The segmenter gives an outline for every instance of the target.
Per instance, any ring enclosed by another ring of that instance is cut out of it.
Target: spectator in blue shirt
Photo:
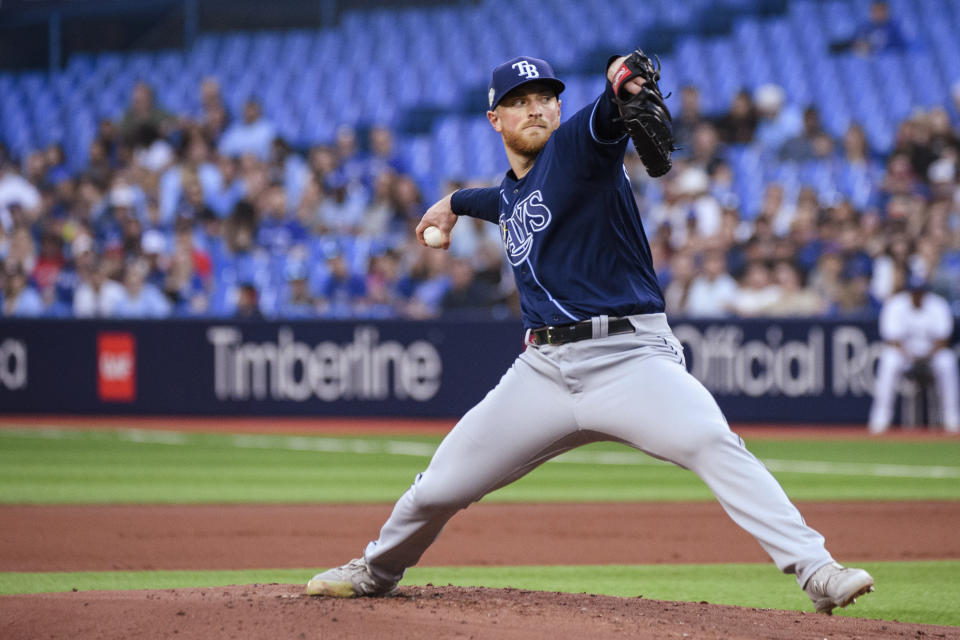
[[[223,219],[228,217],[236,204],[247,195],[244,181],[241,177],[237,159],[227,156],[220,156],[216,165],[218,181],[204,186],[204,199],[218,218]]]
[[[845,269],[840,282],[841,286],[840,295],[831,303],[828,314],[834,317],[875,317],[879,314],[882,304],[870,292],[870,272],[856,263],[849,263]]]
[[[803,130],[803,119],[801,114],[794,106],[786,104],[786,97],[783,88],[775,84],[763,84],[755,90],[755,102],[760,118],[754,139],[766,149],[776,153],[786,141],[801,134]]]
[[[168,300],[158,288],[146,282],[148,268],[145,262],[141,260],[134,260],[127,265],[124,276],[124,294],[120,299],[114,309],[114,316],[124,318],[163,318],[169,316],[171,311],[171,306]]]
[[[341,181],[353,188],[365,188],[364,182],[367,172],[367,161],[360,149],[355,129],[348,125],[342,125],[337,129],[335,142],[338,166],[337,171],[341,177]]]
[[[779,160],[784,161],[804,162],[816,158],[823,158],[823,152],[818,152],[818,144],[820,144],[820,136],[825,135],[817,107],[811,105],[804,109],[802,119],[803,124],[801,132],[785,141],[779,151]]]
[[[280,318],[293,319],[305,319],[319,317],[318,304],[309,291],[308,278],[309,273],[306,265],[298,260],[289,264],[286,270],[286,289],[283,294],[283,298],[277,308],[277,314]]]
[[[435,317],[441,313],[443,299],[451,285],[450,262],[453,259],[449,252],[426,250],[419,251],[419,256],[410,269],[410,279],[404,283],[404,287],[409,289],[409,303],[406,307],[405,312],[408,317],[419,319]]]
[[[211,256],[212,262],[212,274],[211,313],[215,315],[230,315],[234,313],[238,298],[238,287],[244,283],[265,282],[269,281],[269,260],[264,251],[254,245],[256,211],[249,202],[242,200],[235,207],[233,213],[224,226],[224,241]],[[259,291],[254,291],[257,295],[259,305]]]
[[[70,311],[65,315],[73,315],[73,306],[75,293],[82,283],[82,274],[87,273],[96,264],[97,258],[94,249],[92,238],[83,231],[74,238],[70,246],[69,258],[58,273],[54,285],[55,295],[57,304],[62,305]]]
[[[237,298],[234,310],[233,317],[242,320],[263,320],[264,316],[260,309],[259,302],[259,294],[258,290],[253,282],[248,281],[240,284],[237,290]]]
[[[262,115],[260,103],[253,99],[249,99],[244,106],[242,122],[234,123],[227,128],[220,139],[218,147],[221,154],[231,156],[254,155],[257,159],[265,162],[269,160],[272,145],[276,135],[276,129],[273,123]]]
[[[366,180],[368,189],[372,190],[378,177],[385,172],[392,172],[400,174],[408,173],[408,167],[396,150],[392,131],[388,127],[378,125],[371,128],[368,134],[370,152],[367,162],[367,173]]]
[[[3,288],[3,294],[0,298],[0,316],[15,317],[34,317],[43,315],[45,309],[40,295],[35,288],[29,285],[23,269],[17,266],[7,272]]]
[[[147,266],[146,282],[158,287],[163,287],[167,275],[166,270],[169,264],[169,251],[167,238],[161,231],[154,229],[148,229],[141,236],[141,254]]]
[[[363,316],[373,318],[388,318],[395,317],[403,312],[407,303],[407,299],[403,292],[404,288],[404,281],[409,277],[401,272],[401,255],[393,249],[386,248],[371,253],[368,264],[366,282],[367,298]]]
[[[853,39],[853,48],[857,53],[865,54],[891,51],[906,48],[907,42],[898,23],[892,19],[889,13],[888,3],[884,1],[871,2],[869,20],[859,27]]]
[[[327,260],[328,275],[319,287],[319,293],[328,303],[324,314],[331,317],[350,317],[363,302],[366,295],[366,282],[363,276],[352,272],[349,268],[346,258],[339,248],[332,248],[328,251]]]
[[[849,36],[830,43],[830,51],[834,53],[842,53],[852,51],[861,55],[866,55],[902,49],[909,45],[898,23],[891,18],[888,3],[884,1],[875,1],[870,4],[869,18],[865,21]]]
[[[296,217],[288,216],[286,193],[282,182],[275,182],[268,189],[263,199],[264,209],[261,213],[256,237],[258,245],[264,248],[272,255],[282,255],[288,252],[295,246],[306,242],[308,235],[308,231]]]
[[[172,313],[178,316],[203,316],[209,311],[209,295],[202,278],[195,269],[193,257],[187,248],[181,246],[173,253],[163,286],[164,293],[173,306]]]
[[[55,185],[71,178],[72,173],[67,165],[64,151],[62,147],[59,143],[55,143],[48,146],[45,151],[46,169],[45,180],[50,184]]]
[[[358,234],[364,221],[365,205],[368,200],[367,195],[362,189],[358,189],[345,179],[343,174],[333,173],[326,177],[323,187],[323,197],[317,209],[317,226],[320,231],[331,234]]]
[[[172,226],[178,217],[199,219],[204,209],[213,204],[220,204],[221,193],[230,186],[224,184],[224,177],[219,167],[212,162],[209,144],[203,136],[194,133],[189,135],[180,152],[181,158],[179,162],[162,173],[159,183],[159,209],[160,223],[166,226]]]

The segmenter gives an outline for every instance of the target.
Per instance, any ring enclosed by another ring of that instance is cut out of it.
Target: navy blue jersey
[[[458,190],[451,201],[453,212],[498,222],[508,260],[513,266],[525,328],[565,324],[601,315],[617,316],[663,312],[664,299],[656,278],[640,215],[623,163],[628,138],[622,128],[612,122],[616,109],[609,83],[605,92],[593,103],[580,110],[553,133],[528,173],[518,181],[511,169],[498,187]]]

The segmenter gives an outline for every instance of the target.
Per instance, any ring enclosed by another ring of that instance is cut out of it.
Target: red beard
[[[523,129],[517,132],[508,132],[504,131],[503,136],[505,145],[513,151],[521,155],[529,157],[536,156],[543,149],[550,137],[551,131],[545,136],[528,137],[526,134],[527,129]]]

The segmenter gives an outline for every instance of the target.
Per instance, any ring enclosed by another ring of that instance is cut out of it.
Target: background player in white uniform
[[[869,422],[869,432],[877,434],[886,431],[891,423],[898,384],[906,371],[921,361],[926,363],[935,379],[942,407],[941,417],[945,431],[960,434],[960,386],[957,355],[948,346],[954,323],[948,301],[927,289],[922,279],[911,279],[909,288],[890,297],[883,305],[879,321],[880,336],[885,342],[879,361]]]
[[[497,221],[517,283],[528,346],[492,391],[459,421],[439,446],[430,463],[399,500],[377,539],[366,546],[364,557],[315,576],[305,588],[308,594],[345,597],[387,594],[394,589],[408,567],[413,566],[455,513],[567,450],[594,441],[617,441],[693,471],[708,485],[732,519],[754,537],[783,572],[795,574],[819,611],[828,612],[873,589],[873,578],[863,570],[840,567],[825,549],[823,536],[806,525],[775,479],[730,430],[712,395],[685,369],[681,346],[669,326],[638,209],[623,164],[628,131],[619,116],[614,87],[638,95],[644,82],[625,71],[627,57],[610,59],[605,92],[561,125],[559,93],[565,88],[545,61],[521,56],[496,67],[490,84],[488,120],[502,137],[510,167],[499,188],[460,190],[430,207],[416,229],[422,243],[424,229],[434,225],[442,231],[445,246],[459,214]]]

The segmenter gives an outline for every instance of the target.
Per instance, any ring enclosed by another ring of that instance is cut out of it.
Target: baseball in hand
[[[423,230],[423,239],[428,246],[434,248],[441,248],[443,244],[443,235],[440,229],[435,226],[430,226]]]

